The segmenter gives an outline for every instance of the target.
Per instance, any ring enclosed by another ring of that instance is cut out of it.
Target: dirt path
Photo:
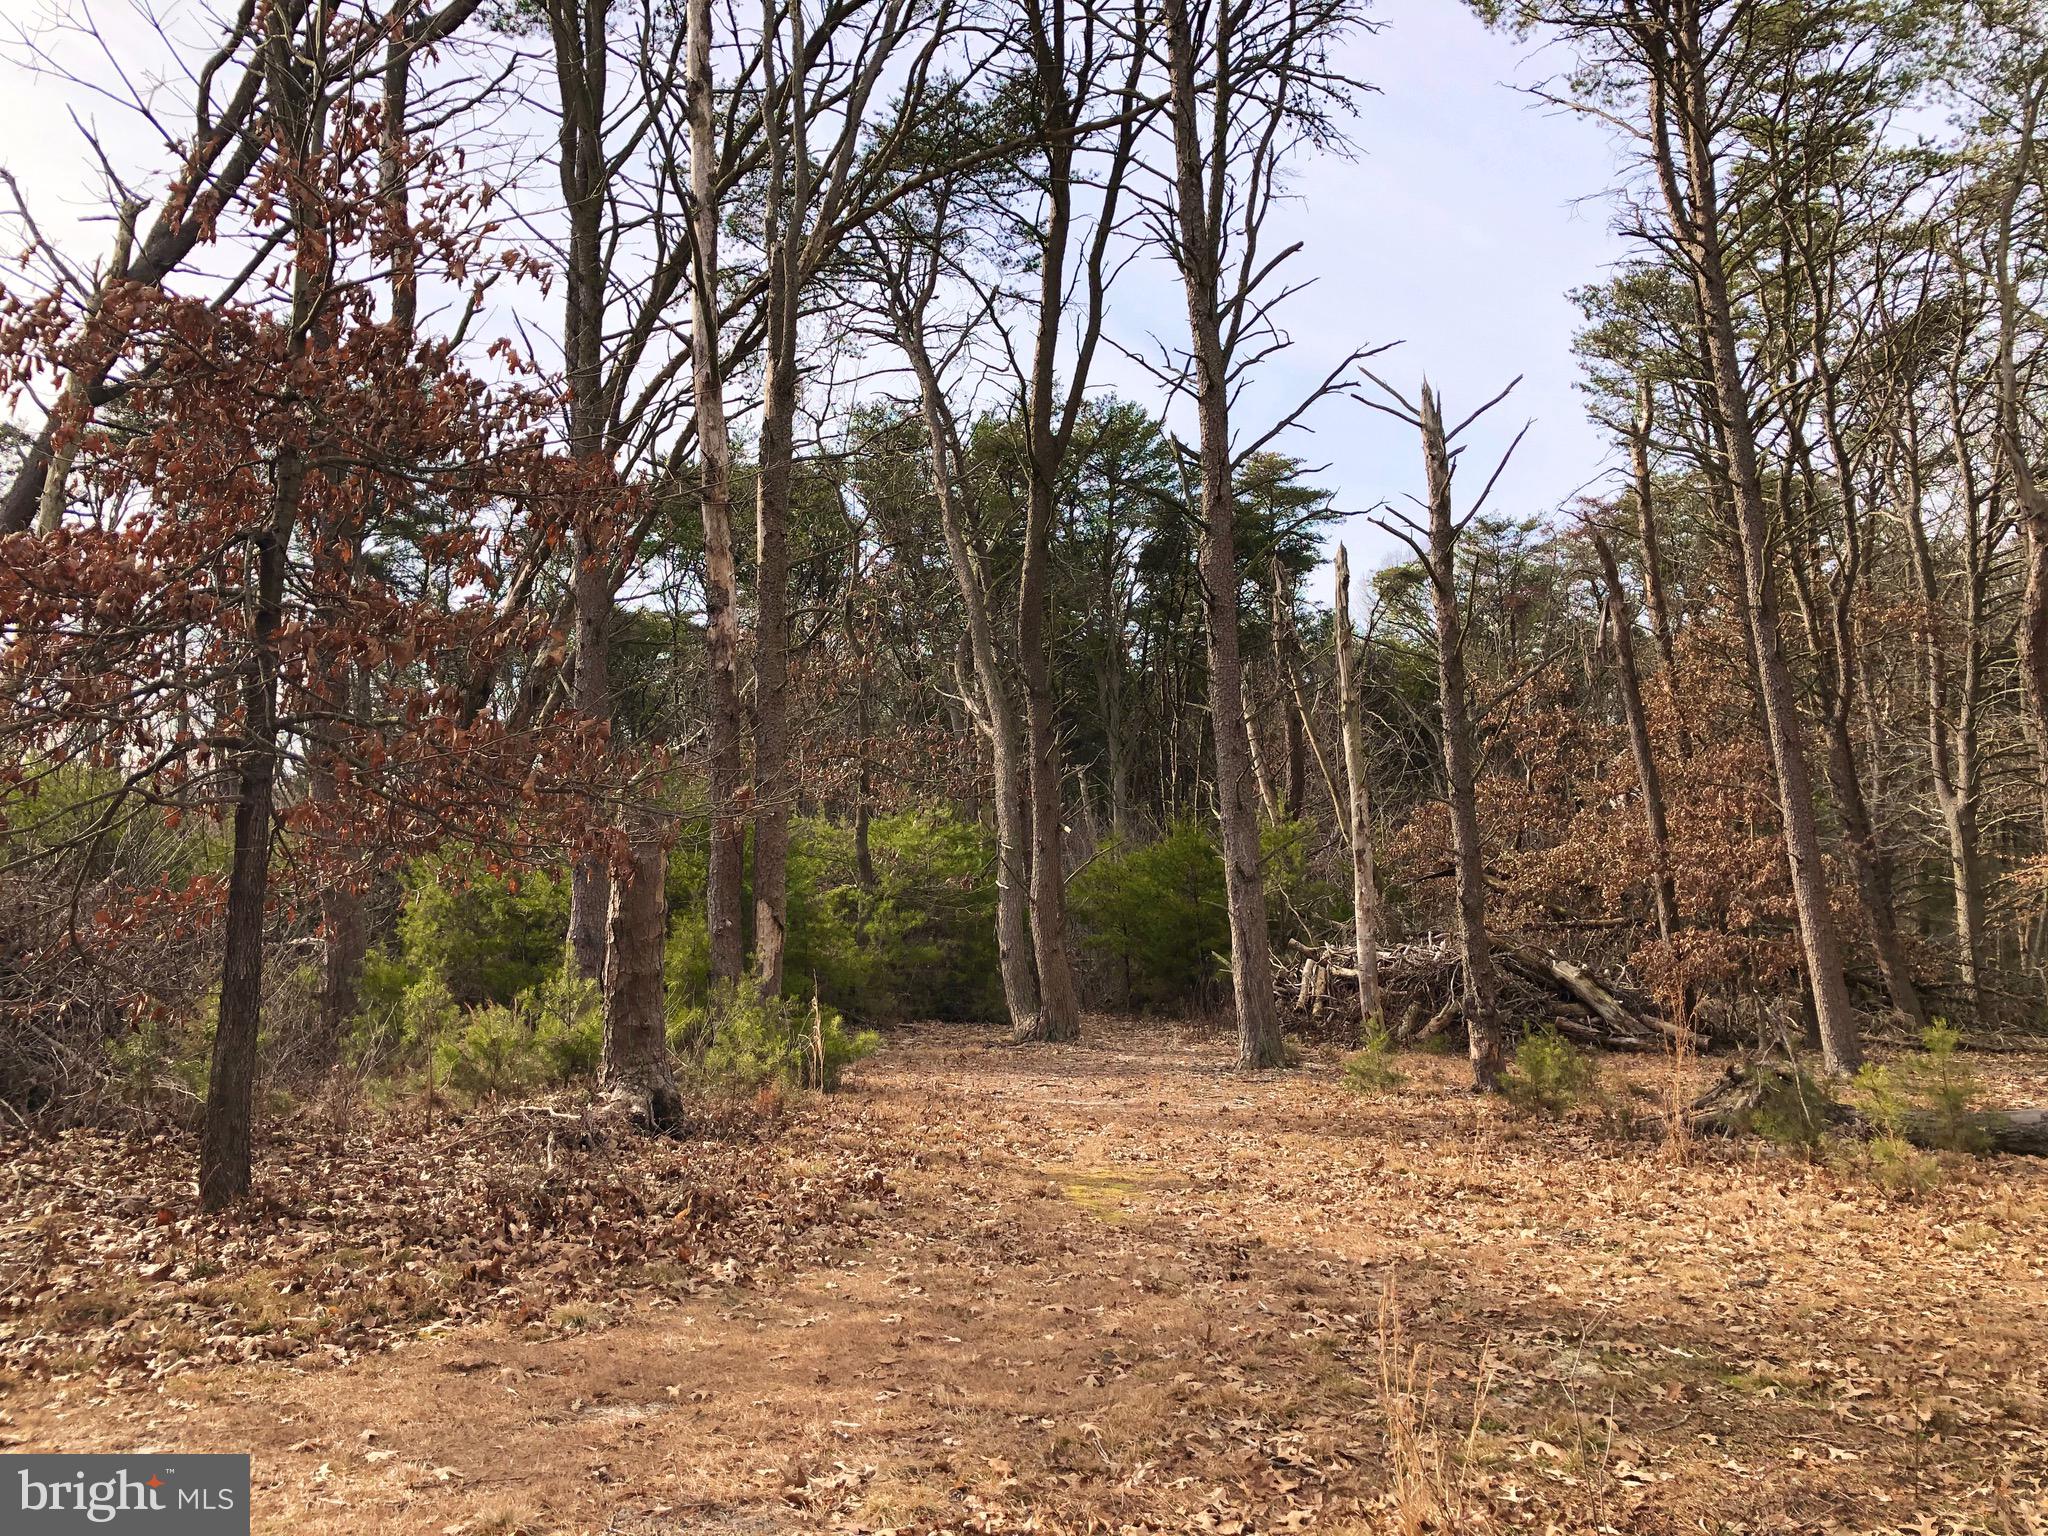
[[[1273,1079],[1237,1077],[1222,1040],[1102,1025],[1085,1045],[1012,1053],[983,1032],[931,1027],[899,1032],[845,1095],[806,1112],[775,1150],[800,1174],[855,1149],[896,1173],[875,1199],[848,1202],[831,1254],[776,1282],[557,1315],[543,1331],[477,1324],[336,1370],[220,1366],[109,1391],[82,1384],[19,1387],[0,1416],[12,1449],[252,1450],[258,1531],[353,1533],[1277,1530],[1421,1529],[1433,1508],[1445,1529],[2040,1531],[2048,1446],[2048,1173],[2022,1162],[1986,1162],[1910,1204],[1775,1153],[1711,1147],[1679,1167],[1663,1149],[1581,1128],[1534,1127],[1459,1092],[1457,1064],[1418,1057],[1400,1094],[1367,1102],[1344,1091],[1327,1062]]]

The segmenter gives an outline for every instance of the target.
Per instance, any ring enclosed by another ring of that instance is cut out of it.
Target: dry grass
[[[1378,1359],[1378,1405],[1385,1424],[1386,1460],[1389,1484],[1386,1500],[1393,1536],[1423,1536],[1432,1532],[1480,1529],[1492,1523],[1481,1501],[1476,1498],[1472,1472],[1479,1464],[1479,1438],[1492,1375],[1490,1358],[1484,1358],[1461,1441],[1446,1446],[1435,1396],[1436,1382],[1425,1361],[1424,1351],[1406,1339],[1393,1280],[1389,1278],[1381,1297],[1375,1342]]]

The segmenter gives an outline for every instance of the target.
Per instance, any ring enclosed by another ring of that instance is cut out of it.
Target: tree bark
[[[764,999],[781,995],[787,934],[787,876],[793,784],[789,765],[789,693],[788,537],[796,392],[794,292],[793,286],[771,299],[759,465],[757,476],[754,785],[754,980]]]
[[[1438,398],[1426,382],[1421,393],[1420,418],[1427,476],[1429,579],[1437,641],[1440,706],[1447,798],[1452,826],[1457,924],[1463,968],[1462,999],[1475,1092],[1497,1092],[1504,1067],[1504,1047],[1497,1009],[1499,985],[1487,924],[1484,854],[1476,803],[1477,748],[1469,712],[1463,622],[1458,599],[1456,561],[1458,533],[1452,506],[1452,467]]]
[[[1067,950],[1062,774],[1046,630],[1051,535],[1058,461],[1047,465],[1035,451],[1026,520],[1025,555],[1019,588],[1018,639],[1026,702],[1027,770],[1031,830],[1030,917],[1038,990],[1038,1014],[1026,1037],[1053,1043],[1080,1038],[1080,1007]],[[1033,416],[1041,409],[1039,392],[1034,387]]]
[[[251,1188],[254,1085],[264,969],[264,935],[273,824],[277,746],[277,661],[272,644],[281,620],[286,557],[305,469],[297,453],[281,449],[278,459],[275,520],[255,537],[250,560],[254,596],[249,658],[243,665],[239,688],[243,720],[234,758],[235,807],[230,875],[226,900],[221,988],[201,1143],[199,1191],[204,1210],[219,1211],[246,1196]]]
[[[741,803],[743,776],[741,700],[738,683],[737,577],[731,516],[732,464],[722,370],[718,285],[721,210],[718,195],[719,154],[711,63],[711,0],[688,0],[686,15],[685,99],[690,151],[691,286],[693,403],[698,441],[699,501],[705,540],[705,615],[709,708],[707,752],[711,826],[706,905],[712,982],[736,986],[745,963],[741,914],[745,828]]]
[[[1789,871],[1826,1069],[1832,1074],[1851,1074],[1861,1062],[1860,1035],[1848,995],[1832,913],[1797,705],[1780,633],[1776,575],[1750,408],[1724,264],[1718,182],[1708,125],[1712,116],[1696,7],[1685,5],[1669,43],[1653,34],[1647,40],[1652,62],[1652,122],[1656,165],[1673,225],[1688,258],[1704,325],[1704,348],[1728,469],[1757,655],[1766,726],[1779,796]],[[1672,142],[1667,94],[1682,106],[1675,116],[1684,145],[1682,177]]]
[[[667,848],[664,830],[652,812],[639,808],[632,812],[626,857],[609,879],[603,990],[603,1034],[598,1076],[598,1089],[628,1108],[633,1117],[655,1130],[668,1130],[682,1123],[682,1102],[667,1041],[663,967],[668,913],[666,890]]]
[[[1627,605],[1614,552],[1604,535],[1596,528],[1590,533],[1608,590],[1607,607],[1612,630],[1620,692],[1644,809],[1645,822],[1652,855],[1652,883],[1660,937],[1668,941],[1678,926],[1678,913],[1662,786],[1643,703],[1634,644],[1634,622]]]
[[[1175,166],[1175,247],[1188,309],[1199,431],[1201,533],[1197,563],[1206,614],[1210,709],[1241,1067],[1265,1068],[1285,1065],[1285,1055],[1275,1005],[1256,787],[1253,779],[1241,660],[1227,360],[1219,322],[1221,207],[1212,207],[1204,180],[1204,139],[1187,0],[1165,0],[1162,10],[1166,39]]]
[[[1358,657],[1350,613],[1350,577],[1347,548],[1339,544],[1335,565],[1335,610],[1336,668],[1348,793],[1345,824],[1350,850],[1353,916],[1361,1028],[1365,1039],[1385,1024],[1378,977],[1378,904],[1373,855],[1373,832],[1362,702],[1362,658]]]
[[[603,363],[606,296],[602,237],[606,170],[602,135],[607,102],[608,45],[605,0],[553,0],[549,8],[561,113],[558,172],[569,220],[563,336],[569,399],[569,451],[583,472],[571,524],[574,675],[572,700],[576,709],[591,720],[609,722],[611,705],[607,655],[613,596],[605,528],[609,509],[598,502],[608,494]],[[602,853],[587,848],[573,855],[568,943],[571,961],[579,977],[596,982],[602,975],[609,873]]]

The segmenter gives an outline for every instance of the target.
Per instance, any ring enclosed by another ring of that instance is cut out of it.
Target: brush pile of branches
[[[1546,1024],[1580,1043],[1618,1050],[1660,1050],[1683,1038],[1688,1045],[1695,1041],[1683,1028],[1668,1021],[1648,998],[1578,963],[1527,943],[1501,943],[1494,952],[1502,984],[1498,1001],[1502,1017],[1509,1028]],[[1399,1044],[1417,1044],[1462,1028],[1462,964],[1453,937],[1431,935],[1383,949],[1378,956],[1378,974],[1390,1036]],[[1277,989],[1304,1018],[1337,1026],[1357,1019],[1357,950],[1347,945],[1310,946],[1297,940],[1275,957]]]

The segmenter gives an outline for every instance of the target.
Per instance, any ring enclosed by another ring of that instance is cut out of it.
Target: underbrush
[[[1962,1053],[1959,1033],[1941,1020],[1924,1031],[1921,1048],[1888,1064],[1868,1063],[1855,1075],[1845,1095],[1798,1064],[1782,1069],[1750,1069],[1751,1101],[1734,1116],[1730,1128],[1832,1166],[1841,1176],[1867,1182],[1897,1196],[1916,1198],[1951,1181],[1988,1143],[1975,1117],[1982,1089]]]
[[[1136,1012],[1198,1016],[1227,1002],[1230,946],[1223,862],[1208,825],[1183,818],[1150,843],[1108,844],[1072,877],[1071,912],[1093,979],[1116,1005]],[[1304,822],[1265,823],[1261,831],[1261,861],[1270,893],[1269,915],[1274,943],[1326,926],[1348,911],[1348,894],[1312,873],[1309,830]]]
[[[1526,1113],[1554,1118],[1568,1114],[1597,1095],[1601,1087],[1598,1061],[1547,1025],[1529,1031],[1516,1046],[1511,1068],[1502,1080],[1502,1092],[1509,1102]]]
[[[692,1075],[707,1088],[757,1091],[770,1085],[790,1089],[813,1088],[828,1092],[837,1088],[846,1067],[872,1054],[879,1046],[879,1036],[873,1030],[850,1030],[837,1010],[823,1006],[815,997],[806,1005],[786,996],[766,1000],[746,988],[719,996],[714,1007],[677,1009],[670,1020],[670,1040]]]
[[[1408,1076],[1395,1065],[1393,1036],[1384,1024],[1377,1023],[1368,1031],[1362,1047],[1344,1058],[1342,1069],[1345,1084],[1355,1091],[1368,1096],[1389,1093],[1405,1085]]]
[[[508,1005],[486,1005],[434,1018],[445,1005],[437,998],[420,1010],[414,1026],[432,1030],[427,1067],[385,1078],[388,1093],[446,1092],[467,1103],[574,1087],[594,1081],[602,1046],[602,1002],[596,984],[560,975],[528,991]],[[671,998],[667,1033],[683,1083],[700,1094],[755,1093],[771,1085],[780,1090],[836,1090],[846,1068],[879,1048],[877,1033],[849,1028],[838,1010],[785,997],[762,999],[751,987],[717,989],[708,1004]]]

